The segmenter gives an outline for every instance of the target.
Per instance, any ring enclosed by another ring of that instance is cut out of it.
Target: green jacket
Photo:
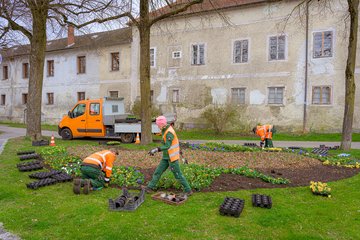
[[[174,135],[170,132],[169,131],[166,135],[166,139],[165,143],[163,139],[164,138],[164,134],[166,131],[170,126],[171,125],[167,125],[166,127],[162,129],[162,145],[159,147],[163,154],[163,156],[162,158],[166,160],[169,160],[170,158],[167,150],[171,147],[172,142],[174,138]]]

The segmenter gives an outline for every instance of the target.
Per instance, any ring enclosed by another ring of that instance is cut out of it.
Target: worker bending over
[[[254,127],[252,131],[256,134],[261,138],[260,147],[264,147],[263,146],[266,148],[270,147],[271,148],[273,147],[272,136],[276,131],[273,125],[259,125],[256,127]],[[264,145],[265,142],[265,147]]]

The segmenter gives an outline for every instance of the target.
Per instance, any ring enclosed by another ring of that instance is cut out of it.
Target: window
[[[244,63],[248,62],[248,40],[236,40],[238,41],[234,41],[233,50],[233,63]]]
[[[28,94],[27,93],[23,93],[22,96],[22,104],[27,104]]]
[[[118,91],[109,91],[109,94],[111,98],[118,98]]]
[[[150,65],[151,67],[155,67],[156,65],[156,49],[154,48],[150,48]]]
[[[332,57],[332,46],[333,32],[331,31],[326,31],[324,32],[317,32],[313,34],[314,43],[313,44],[313,57],[315,58]]]
[[[312,104],[319,105],[326,105],[331,104],[331,87],[329,86],[314,86],[312,90]]]
[[[172,57],[173,59],[177,59],[181,58],[181,51],[175,51],[173,52],[172,53]]]
[[[283,104],[283,101],[284,87],[271,87],[269,88],[269,92],[268,103],[271,104]]]
[[[23,63],[22,72],[23,78],[29,78],[29,63]]]
[[[111,53],[111,71],[119,71],[119,52],[114,52],[116,53]]]
[[[78,101],[85,100],[85,92],[79,92],[77,93]]]
[[[179,90],[173,90],[172,93],[172,103],[179,103]]]
[[[205,63],[205,45],[203,44],[194,44],[196,45],[192,45],[192,60],[191,64],[194,65],[204,65]]]
[[[3,106],[6,104],[6,95],[4,94],[1,95],[0,105]]]
[[[153,101],[154,91],[152,90],[150,90],[150,102],[153,103]]]
[[[47,76],[49,77],[54,76],[54,60],[48,60],[47,63]]]
[[[47,93],[47,104],[49,105],[53,105],[54,103],[54,93]]]
[[[118,105],[112,105],[112,113],[118,113],[119,112],[118,107]]]
[[[99,115],[100,113],[100,104],[98,103],[91,103],[90,106],[90,115]]]
[[[84,56],[79,56],[78,59],[78,74],[81,74],[86,73],[86,57]]]
[[[8,78],[8,66],[3,66],[3,80],[9,79]]]
[[[234,104],[245,104],[245,88],[232,88],[231,91],[231,102]]]
[[[73,113],[74,118],[75,118],[84,114],[85,113],[86,105],[87,104],[79,104],[74,108]]]
[[[273,36],[269,38],[269,59],[270,61],[275,60],[284,60],[285,58],[285,43],[286,39],[284,35],[280,35],[282,36]]]

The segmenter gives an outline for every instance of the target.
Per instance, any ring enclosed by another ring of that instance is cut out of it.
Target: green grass
[[[26,124],[22,123],[18,123],[7,121],[0,121],[0,125],[6,125],[10,127],[22,128],[26,128]],[[42,130],[56,131],[58,130],[58,126],[57,125],[43,124],[41,126]]]
[[[360,223],[359,191],[360,175],[348,179],[330,183],[332,190],[332,198],[328,198],[312,195],[308,187],[246,190],[231,192],[203,193],[196,193],[183,205],[177,207],[152,200],[148,194],[144,203],[135,212],[108,212],[108,199],[119,197],[120,190],[109,188],[86,195],[73,195],[71,183],[64,183],[33,190],[26,189],[25,184],[33,181],[27,176],[31,173],[19,172],[15,166],[19,161],[16,152],[20,150],[31,149],[37,150],[42,147],[31,147],[31,142],[26,139],[14,139],[9,141],[0,157],[0,222],[3,222],[6,230],[18,235],[23,239],[165,239],[316,239],[360,239],[360,233],[357,229]],[[245,207],[240,218],[221,216],[217,211],[225,196],[235,197],[245,199]],[[273,196],[273,209],[252,208],[250,198],[252,193],[259,193]],[[90,141],[65,141],[57,140],[57,145],[66,146],[82,144],[98,144]]]

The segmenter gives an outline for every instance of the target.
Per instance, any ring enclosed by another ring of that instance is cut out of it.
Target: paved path
[[[315,147],[319,147],[321,145],[330,146],[328,147],[340,146],[340,142],[321,142],[299,141],[278,141],[274,140],[273,142],[275,147],[291,147],[291,146],[311,148]],[[26,129],[22,128],[18,128],[10,127],[4,125],[0,125],[0,132],[4,132],[0,136],[0,155],[8,139],[23,136],[26,134]],[[181,141],[186,141],[192,143],[216,142],[223,142],[227,144],[237,144],[242,145],[246,142],[247,143],[254,143],[259,144],[259,140],[254,141],[248,140],[185,140],[181,139]],[[44,136],[49,136],[53,135],[58,138],[60,137],[56,131],[45,131],[41,131]],[[360,142],[352,142],[352,149],[360,149]],[[95,139],[98,140],[100,139]]]

